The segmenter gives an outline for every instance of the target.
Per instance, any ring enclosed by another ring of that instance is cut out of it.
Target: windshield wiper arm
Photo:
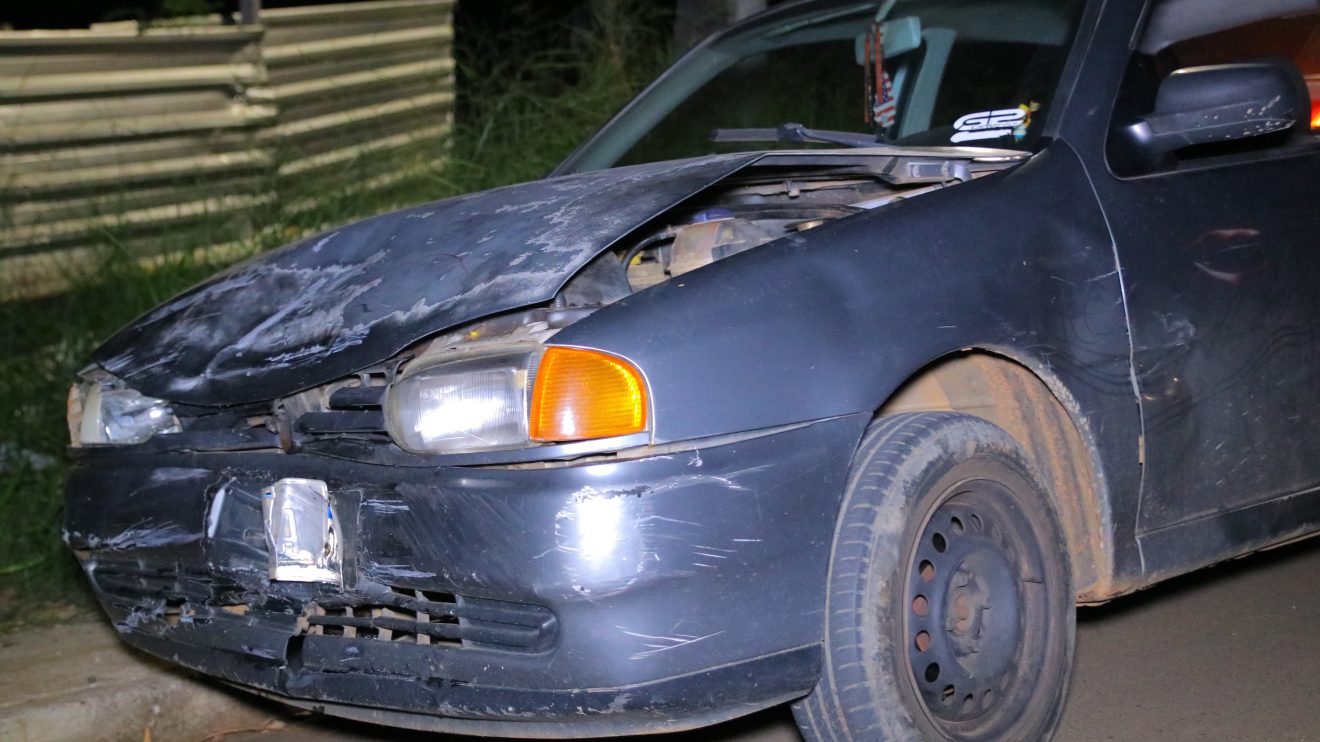
[[[711,132],[710,141],[722,143],[735,142],[764,142],[768,141],[836,144],[852,147],[876,147],[879,143],[874,136],[858,133],[810,129],[798,123],[785,123],[776,128],[750,128],[716,129]]]

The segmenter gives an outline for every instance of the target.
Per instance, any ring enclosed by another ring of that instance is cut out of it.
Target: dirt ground
[[[1320,740],[1320,579],[1320,541],[1311,541],[1206,570],[1101,608],[1083,610],[1079,616],[1077,662],[1067,711],[1056,741],[1065,742],[1158,740],[1234,742]],[[280,729],[223,736],[226,742],[292,742],[407,739],[422,742],[456,741],[462,738],[406,734],[333,720],[297,720],[284,715]],[[792,742],[800,740],[787,709],[780,708],[709,729],[685,734],[640,738],[654,742]]]

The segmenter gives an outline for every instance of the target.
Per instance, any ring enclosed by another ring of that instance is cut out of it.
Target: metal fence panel
[[[70,275],[93,265],[87,258],[97,246],[120,245],[140,257],[181,248],[169,236],[202,226],[216,243],[237,242],[280,211],[312,209],[327,192],[384,187],[435,161],[453,121],[452,0],[388,0],[364,3],[266,10],[260,26],[225,26],[215,17],[207,23],[140,30],[135,23],[98,24],[86,30],[0,32],[0,298],[57,291]]]
[[[294,209],[315,203],[315,195],[328,173],[350,168],[350,182],[379,188],[427,164],[417,153],[434,152],[451,125],[454,99],[451,0],[391,0],[385,2],[266,10],[261,17],[267,30],[263,49],[274,98],[279,110],[278,125],[262,133],[278,151],[280,191],[286,205]]]

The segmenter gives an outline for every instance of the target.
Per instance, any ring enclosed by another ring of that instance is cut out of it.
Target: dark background
[[[239,0],[110,0],[7,0],[0,8],[0,26],[9,25],[16,30],[43,29],[83,28],[92,23],[132,19],[146,21],[185,13],[171,11],[215,12],[225,10],[236,11]],[[304,5],[322,4],[326,0],[264,0],[263,7],[286,7]],[[484,0],[465,4],[480,5],[501,5],[500,0],[488,3]],[[559,0],[548,0],[545,5],[555,5]]]
[[[49,2],[36,2],[29,0],[13,0],[0,5],[0,26],[8,25],[16,30],[83,28],[93,23],[129,19],[145,21],[184,14],[178,11],[209,12],[236,12],[239,0],[53,0]],[[575,27],[581,27],[588,21],[592,0],[464,0],[456,4],[456,23],[483,32],[497,31],[510,26],[530,26],[540,28],[559,26],[567,35]],[[363,0],[262,0],[262,6],[269,8],[357,2]],[[671,18],[679,0],[662,0],[654,4],[662,7]],[[545,42],[565,41],[565,37],[548,34]],[[708,4],[719,5],[718,0],[705,0]]]

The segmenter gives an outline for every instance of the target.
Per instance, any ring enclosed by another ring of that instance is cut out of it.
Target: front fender
[[[1129,372],[1129,345],[1121,282],[1108,229],[1081,162],[1068,146],[1059,141],[1015,169],[839,221],[723,260],[629,297],[562,331],[553,342],[599,348],[633,359],[647,374],[653,394],[655,441],[665,442],[738,432],[878,409],[895,389],[933,359],[962,348],[991,347],[1052,372],[1079,403],[1081,415],[1119,423],[1093,428],[1134,441],[1139,430]]]

